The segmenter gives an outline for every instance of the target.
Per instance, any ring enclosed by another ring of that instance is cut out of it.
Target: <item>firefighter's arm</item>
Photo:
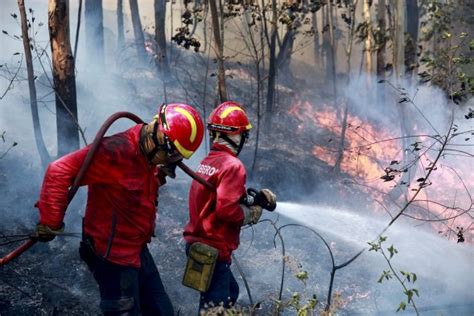
[[[245,216],[244,212],[239,202],[241,197],[245,194],[245,187],[246,175],[245,170],[242,165],[236,165],[224,171],[220,180],[217,186],[216,216],[221,220],[227,222],[232,222],[242,224]]]
[[[68,190],[77,174],[81,164],[87,152],[85,148],[78,151],[71,153],[56,160],[50,163],[47,169],[44,177],[39,200],[35,206],[38,207],[40,214],[40,225],[44,225],[54,230],[62,227],[62,223],[64,218],[64,214],[68,203]]]
[[[50,163],[46,171],[43,182],[39,200],[35,206],[39,208],[40,218],[39,224],[45,226],[54,231],[63,228],[63,221],[68,203],[68,193],[80,169],[89,150],[90,145],[60,158]],[[110,169],[107,173],[107,167],[101,154],[101,148],[99,147],[98,151],[95,155],[80,185],[85,185],[99,182],[103,182],[110,177]]]

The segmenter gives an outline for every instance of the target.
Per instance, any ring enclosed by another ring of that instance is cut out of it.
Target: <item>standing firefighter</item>
[[[219,105],[209,116],[207,127],[210,133],[212,144],[211,150],[208,156],[204,158],[197,170],[198,174],[214,186],[217,190],[211,190],[194,180],[191,186],[189,196],[189,204],[190,220],[184,231],[184,238],[187,244],[188,261],[183,283],[200,291],[200,310],[221,305],[227,308],[235,304],[239,293],[239,287],[230,269],[232,252],[239,247],[240,226],[257,223],[262,213],[262,206],[267,209],[272,210],[276,207],[276,197],[270,190],[264,189],[260,191],[252,190],[253,196],[248,196],[245,186],[246,182],[246,171],[241,161],[237,157],[248,137],[249,131],[252,127],[241,105],[235,102],[226,102]]]
[[[80,185],[88,185],[88,199],[83,225],[83,238],[79,251],[81,257],[87,264],[99,286],[101,299],[100,307],[105,315],[173,315],[173,307],[161,281],[159,273],[147,247],[154,232],[158,192],[158,188],[165,183],[165,175],[174,176],[175,163],[184,158],[189,158],[199,146],[202,140],[204,127],[201,119],[193,107],[183,104],[166,104],[161,106],[159,113],[150,124],[139,124],[123,132],[103,138]],[[50,241],[63,231],[64,226],[63,221],[67,204],[68,189],[76,176],[90,148],[88,146],[63,157],[51,163],[46,172],[39,200],[37,206],[40,212],[40,221],[37,227],[37,238],[41,241]]]

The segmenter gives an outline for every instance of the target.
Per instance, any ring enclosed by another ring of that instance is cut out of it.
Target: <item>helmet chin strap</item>
[[[232,139],[231,136],[230,136],[225,133],[219,133],[219,137],[226,141],[228,144],[232,146],[237,156],[239,155],[248,137],[247,133],[243,133],[239,134],[240,136],[240,140],[238,144],[237,143],[237,142]]]

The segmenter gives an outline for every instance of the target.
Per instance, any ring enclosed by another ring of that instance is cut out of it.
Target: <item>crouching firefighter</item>
[[[158,188],[166,182],[165,175],[174,175],[175,164],[184,158],[189,158],[199,146],[202,140],[204,127],[200,116],[193,107],[183,104],[163,104],[152,122],[148,124],[139,124],[123,132],[103,138],[80,184],[88,186],[87,206],[83,220],[83,239],[80,245],[79,254],[92,273],[99,287],[101,299],[100,307],[104,315],[173,315],[173,306],[164,288],[159,273],[147,246],[154,233],[158,193]],[[45,175],[39,200],[37,206],[40,212],[40,219],[36,233],[40,241],[51,241],[63,230],[68,191],[90,148],[90,145],[54,161],[49,165]]]
[[[238,156],[248,138],[248,134],[252,126],[242,106],[235,102],[226,102],[221,104],[210,114],[207,125],[211,137],[212,145],[210,152],[202,161],[196,171],[199,176],[214,186],[216,190],[211,190],[203,185],[196,181],[192,182],[189,195],[189,208],[190,218],[184,230],[188,260],[182,284],[201,291],[199,306],[200,312],[222,304],[226,309],[234,305],[239,295],[239,286],[230,269],[232,252],[239,247],[241,226],[257,223],[262,213],[262,207],[272,211],[276,208],[276,197],[268,188],[259,191],[251,189],[246,190],[246,170]]]

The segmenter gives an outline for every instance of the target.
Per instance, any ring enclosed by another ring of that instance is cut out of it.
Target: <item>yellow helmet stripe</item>
[[[176,107],[175,110],[185,116],[188,120],[190,122],[191,128],[190,142],[193,143],[196,137],[197,133],[197,125],[194,118],[193,117],[188,111],[182,108]]]
[[[177,150],[185,159],[189,159],[192,155],[195,152],[186,149],[180,144],[178,140],[174,140],[173,143]]]
[[[241,107],[235,106],[231,106],[227,108],[218,116],[222,119],[226,118],[231,112],[235,111],[235,110],[244,112],[244,111]]]

